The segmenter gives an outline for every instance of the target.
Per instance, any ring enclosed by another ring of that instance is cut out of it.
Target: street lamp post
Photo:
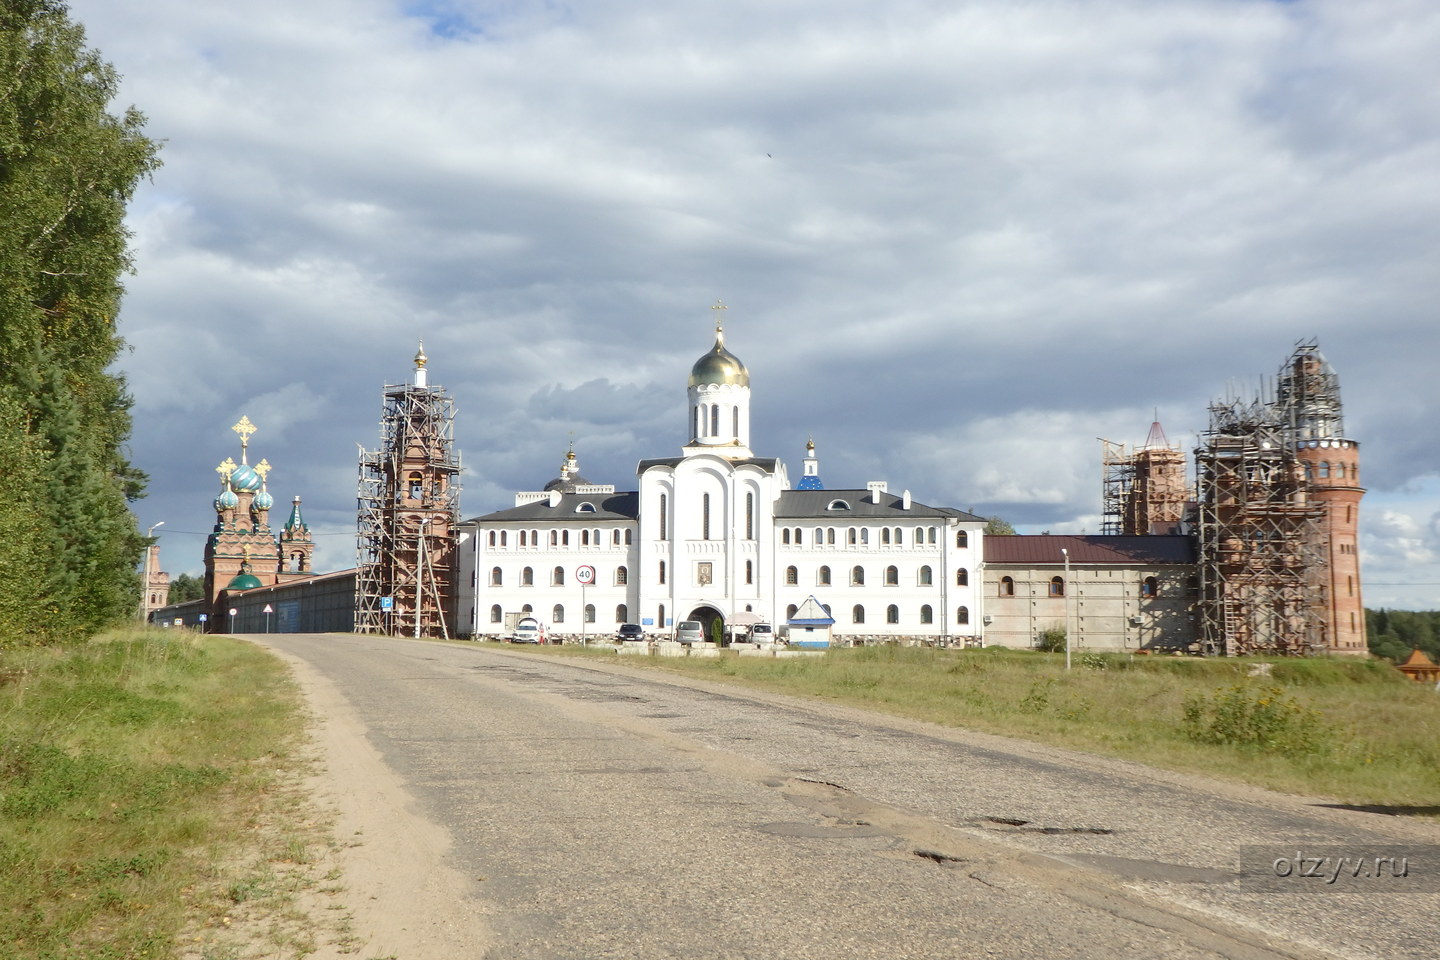
[[[149,613],[148,604],[148,599],[151,575],[150,560],[152,552],[151,545],[154,530],[166,522],[160,521],[147,528],[144,558],[142,568],[143,572],[142,589],[138,616],[142,623],[147,622]]]
[[[1064,559],[1064,577],[1062,597],[1064,608],[1065,649],[1067,671],[1071,669],[1071,626],[1070,603],[1071,582],[1068,549],[1062,547],[1061,551]]]

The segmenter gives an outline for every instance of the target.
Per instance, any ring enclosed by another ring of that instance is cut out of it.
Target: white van
[[[775,636],[773,626],[767,623],[758,623],[751,626],[749,640],[754,643],[775,643]]]
[[[684,620],[677,623],[675,633],[675,640],[683,644],[691,644],[705,641],[703,626],[699,621]]]

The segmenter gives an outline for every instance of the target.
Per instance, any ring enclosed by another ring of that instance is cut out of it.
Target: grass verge
[[[329,822],[312,808],[302,780],[310,770],[303,741],[304,714],[300,695],[280,662],[253,646],[225,638],[136,630],[61,648],[26,648],[0,653],[0,956],[22,960],[122,960],[184,956],[204,960],[304,956],[326,932],[313,929],[296,901],[319,884],[313,868],[330,843]]]
[[[1175,770],[1240,781],[1278,790],[1440,817],[1440,693],[1405,678],[1385,662],[1324,659],[1287,660],[1174,658],[1084,653],[1067,673],[1062,655],[1000,649],[968,650],[877,646],[830,650],[822,655],[781,659],[737,656],[728,651],[715,658],[628,657],[619,662],[783,693],[846,703],[895,715],[1059,745]],[[611,653],[568,646],[543,648],[546,655],[614,657]]]

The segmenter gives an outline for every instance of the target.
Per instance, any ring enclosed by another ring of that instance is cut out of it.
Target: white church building
[[[494,639],[507,635],[507,615],[535,616],[553,636],[610,638],[624,622],[640,624],[651,637],[669,637],[680,620],[701,620],[707,636],[764,621],[797,642],[820,608],[834,621],[827,634],[838,644],[896,639],[955,643],[979,639],[984,616],[981,571],[985,519],[957,509],[924,505],[878,481],[859,489],[825,489],[812,442],[808,444],[802,475],[793,488],[782,460],[755,456],[750,447],[750,375],[743,363],[725,348],[723,328],[717,326],[714,346],[692,366],[688,385],[689,438],[676,457],[642,460],[637,467],[638,491],[622,491],[581,478],[573,449],[567,453],[559,475],[540,491],[517,493],[514,506],[460,523],[456,608],[458,635]]]

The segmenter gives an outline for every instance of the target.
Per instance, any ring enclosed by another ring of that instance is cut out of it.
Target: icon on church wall
[[[713,581],[713,563],[709,561],[704,561],[696,563],[696,581],[698,585],[703,586],[711,585]]]

